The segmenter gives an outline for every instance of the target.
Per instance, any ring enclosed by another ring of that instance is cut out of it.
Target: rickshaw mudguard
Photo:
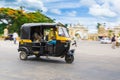
[[[29,51],[28,48],[24,47],[20,47],[18,50],[18,52],[21,51],[25,51],[28,55]]]
[[[75,49],[72,49],[68,51],[67,55],[74,55]]]

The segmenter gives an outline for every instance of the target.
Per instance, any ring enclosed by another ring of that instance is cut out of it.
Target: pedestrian
[[[112,44],[112,48],[115,49],[116,43],[116,36],[114,34],[111,40]]]
[[[77,43],[75,38],[74,36],[72,45],[76,45],[74,46],[77,47]]]
[[[119,49],[120,44],[119,43],[120,37],[118,35],[116,38],[116,47],[118,47]]]
[[[14,31],[13,36],[14,43],[15,45],[18,37],[18,34],[15,32]]]
[[[5,28],[4,31],[4,37],[7,38],[8,36],[8,28]]]

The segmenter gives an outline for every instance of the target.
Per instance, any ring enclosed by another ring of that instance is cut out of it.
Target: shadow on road
[[[66,62],[61,60],[57,60],[52,58],[46,59],[48,58],[39,58],[31,57],[26,60],[28,61],[32,61],[39,62],[52,63],[65,64],[66,64]]]

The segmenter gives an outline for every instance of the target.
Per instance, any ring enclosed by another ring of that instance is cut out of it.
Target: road
[[[111,48],[111,44],[100,44],[100,42],[96,41],[78,41],[78,46],[74,49],[76,49],[75,54],[75,61],[71,64],[69,64],[65,63],[64,59],[62,58],[49,57],[49,59],[46,59],[46,57],[41,57],[41,59],[37,59],[33,56],[29,57],[29,59],[25,61],[20,60],[19,57],[19,53],[17,52],[18,44],[14,45],[13,42],[9,41],[0,41],[0,80],[120,80],[120,48],[113,49]]]

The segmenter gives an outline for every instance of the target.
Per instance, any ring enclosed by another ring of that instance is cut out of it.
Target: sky
[[[47,15],[49,17],[53,19],[55,19],[56,22],[60,22],[64,24],[78,24],[78,23],[85,26],[86,27],[91,31],[89,32],[96,32],[96,27],[97,23],[105,24],[106,28],[115,27],[113,26],[118,26],[120,23],[120,0],[0,0],[0,7],[8,7],[16,9],[18,9],[21,7],[19,6],[24,6],[24,10],[29,12],[38,10],[42,10],[43,11],[42,13]]]

